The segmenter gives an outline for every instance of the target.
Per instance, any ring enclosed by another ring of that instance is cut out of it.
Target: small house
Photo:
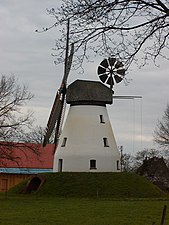
[[[37,150],[38,154],[36,154],[32,151],[30,149],[30,144],[24,144],[24,146],[22,150],[18,150],[16,146],[12,148],[12,153],[14,157],[16,160],[0,159],[0,192],[9,190],[12,187],[26,179],[31,175],[36,175],[41,173],[52,172],[53,170],[54,145],[52,144],[48,144],[44,149],[41,144],[31,144],[31,146],[33,145]]]

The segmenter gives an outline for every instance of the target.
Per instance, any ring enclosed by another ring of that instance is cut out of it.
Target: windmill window
[[[100,123],[105,123],[103,115],[100,115]]]
[[[68,137],[64,137],[61,147],[65,147],[66,146],[67,138]]]
[[[97,169],[96,166],[96,160],[92,159],[91,161],[90,159],[90,169]]]
[[[120,164],[118,159],[117,162],[117,170],[120,170]]]
[[[62,172],[63,166],[63,159],[59,159],[58,164],[58,172]]]
[[[108,140],[108,139],[104,137],[103,140],[104,147],[109,147]]]

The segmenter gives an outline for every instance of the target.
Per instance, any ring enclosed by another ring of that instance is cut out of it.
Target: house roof
[[[13,160],[4,159],[0,159],[0,168],[17,168],[44,169],[52,169],[53,167],[54,150],[54,146],[53,144],[49,144],[44,147],[43,148],[41,144],[32,144],[28,143],[23,145],[25,146],[19,149],[16,144],[14,148],[13,146],[11,151],[12,157],[17,158],[17,160],[11,161]],[[35,154],[31,149],[30,151],[30,147],[36,149],[36,150],[38,153],[39,154]]]

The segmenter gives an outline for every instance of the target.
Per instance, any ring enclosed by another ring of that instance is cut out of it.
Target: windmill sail
[[[62,111],[63,100],[62,93],[58,91],[55,98],[53,106],[51,112],[49,119],[47,124],[46,133],[44,137],[43,146],[45,146],[47,144],[54,129],[57,121],[58,124],[59,120],[58,120]]]
[[[44,137],[43,146],[45,146],[48,142],[56,124],[55,143],[56,143],[59,134],[60,126],[64,104],[66,92],[66,88],[67,80],[70,70],[73,58],[74,48],[74,44],[71,44],[70,56],[69,53],[69,21],[68,19],[67,34],[66,53],[65,58],[65,62],[64,75],[59,89],[56,95],[49,119],[47,125],[46,132]]]

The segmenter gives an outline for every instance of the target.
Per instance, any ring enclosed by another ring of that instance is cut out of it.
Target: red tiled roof
[[[17,161],[13,161],[5,159],[0,159],[0,167],[13,168],[31,168],[44,169],[48,169],[53,168],[54,149],[54,145],[52,144],[45,145],[47,146],[43,148],[41,144],[24,144],[24,146],[21,150],[16,147],[13,147],[12,150],[12,156],[17,157],[18,157],[18,160]],[[35,154],[31,149],[30,151],[30,145],[38,149],[39,154]]]

